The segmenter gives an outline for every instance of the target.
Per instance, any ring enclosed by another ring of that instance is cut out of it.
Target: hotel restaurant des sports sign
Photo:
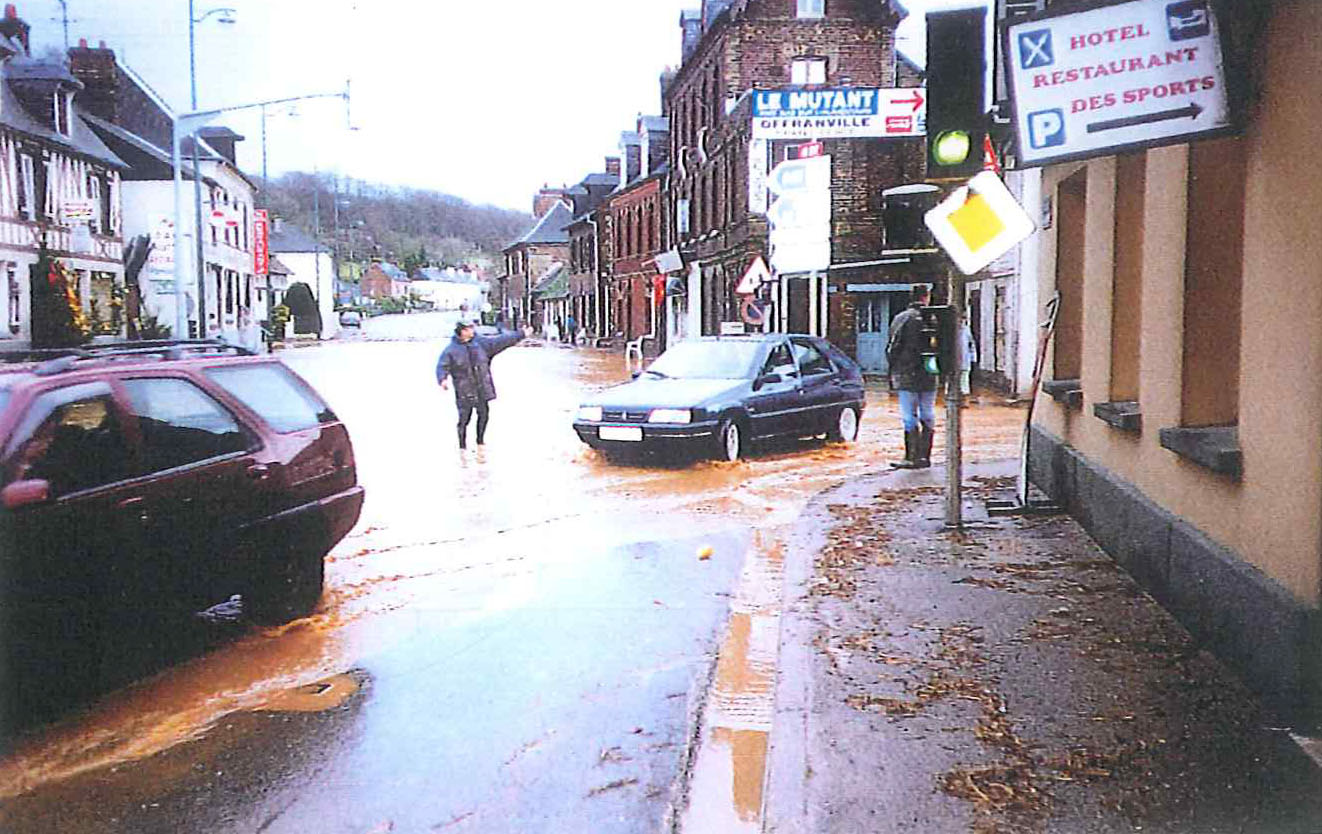
[[[1114,153],[1118,150],[1171,144],[1227,130],[1231,123],[1218,26],[1209,0],[1136,0],[1080,12],[1030,19],[1007,29],[1007,50],[1020,162],[1026,167]]]

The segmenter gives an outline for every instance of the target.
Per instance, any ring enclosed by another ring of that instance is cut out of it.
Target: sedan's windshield
[[[752,374],[754,365],[762,347],[761,343],[752,341],[693,341],[679,343],[665,352],[649,367],[648,372],[654,375],[672,378],[723,379],[738,379],[749,378]]]

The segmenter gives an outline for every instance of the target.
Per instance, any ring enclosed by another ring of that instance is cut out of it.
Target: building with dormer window
[[[32,281],[46,278],[40,273],[43,254],[62,263],[75,279],[74,288],[94,335],[119,335],[123,332],[122,303],[124,286],[121,176],[127,165],[91,130],[78,100],[84,87],[62,62],[31,57],[28,26],[10,4],[0,25],[0,340],[26,344],[32,336]]]

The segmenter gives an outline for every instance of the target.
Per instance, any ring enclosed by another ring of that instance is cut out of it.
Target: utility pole
[[[964,280],[952,265],[947,272],[947,303],[954,321],[953,334],[942,334],[953,337],[956,343],[948,348],[946,354],[955,358],[945,370],[947,391],[946,396],[946,449],[947,465],[946,518],[945,525],[947,529],[956,530],[962,528],[962,400],[961,375],[963,358],[962,353],[962,327],[964,304],[963,294]]]

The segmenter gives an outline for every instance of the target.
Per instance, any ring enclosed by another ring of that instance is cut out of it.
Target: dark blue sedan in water
[[[573,427],[585,444],[608,452],[636,450],[694,450],[728,461],[737,460],[754,440],[775,437],[803,437],[825,434],[834,441],[853,442],[864,410],[863,372],[855,362],[824,338],[791,333],[700,338],[675,344],[631,382],[604,390],[579,408]]]

